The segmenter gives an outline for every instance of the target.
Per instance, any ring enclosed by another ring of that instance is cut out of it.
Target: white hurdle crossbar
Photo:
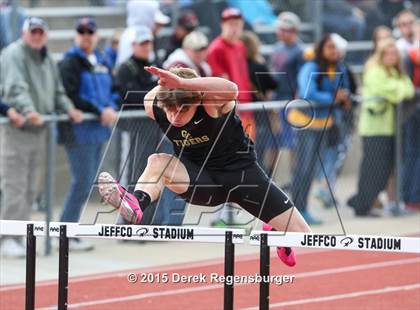
[[[199,227],[175,226],[120,225],[106,224],[87,224],[52,222],[48,223],[39,221],[18,221],[0,220],[0,236],[26,236],[27,242],[26,265],[26,283],[25,310],[34,309],[35,301],[35,271],[36,249],[36,236],[44,236],[59,237],[60,242],[59,259],[58,300],[57,309],[66,310],[68,306],[68,280],[69,238],[88,238],[154,241],[163,241],[225,243],[225,252],[224,273],[225,277],[234,277],[234,245],[244,242],[245,229],[227,229]],[[224,285],[224,310],[233,310],[233,296],[234,288],[233,283],[226,281]]]
[[[324,234],[285,232],[252,231],[249,237],[250,244],[255,245],[260,245],[260,236],[267,233],[267,245],[270,247],[291,247],[314,248],[318,248],[342,250],[358,250],[396,252],[407,253],[420,253],[420,238],[410,237],[379,236],[361,235],[340,235]]]
[[[66,223],[58,222],[50,222],[48,228],[46,222],[40,221],[16,221],[0,220],[0,235],[27,236],[27,224],[34,224],[34,236],[45,236],[48,234],[52,237],[60,237],[60,225],[66,225],[67,233],[67,238],[88,238],[111,239],[154,241],[166,241],[197,242],[224,243],[226,230],[232,232],[232,242],[235,244],[244,242],[245,231],[242,229],[227,229],[185,226],[160,226],[138,225],[91,224]]]
[[[268,279],[270,274],[270,247],[286,247],[317,248],[343,250],[382,251],[387,252],[414,253],[420,253],[420,238],[410,237],[377,236],[361,235],[338,235],[324,234],[304,233],[268,231],[252,231],[249,237],[250,245],[260,245],[260,274],[262,278]],[[259,310],[269,310],[269,281],[261,281],[259,292]]]

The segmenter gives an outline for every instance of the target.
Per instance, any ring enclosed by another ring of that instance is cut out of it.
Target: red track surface
[[[271,260],[271,275],[295,275],[294,282],[278,286],[273,283],[270,287],[270,309],[420,309],[420,255],[371,252],[345,251],[317,251],[301,253],[298,257],[298,265],[294,268],[288,268],[281,264],[274,256]],[[160,283],[148,284],[143,283],[129,284],[126,277],[130,271],[88,277],[70,278],[69,291],[69,308],[76,306],[81,309],[223,309],[223,283],[212,283],[209,278],[209,273],[217,273],[223,276],[223,261],[214,261],[195,265],[170,266],[151,270],[139,270],[133,271],[138,273],[150,271],[155,274],[167,273],[170,280],[173,273],[184,275],[196,275],[202,273],[207,275],[205,283]],[[235,309],[258,309],[258,284],[235,284]],[[0,290],[0,309],[24,309],[24,288],[20,286],[2,286]],[[36,308],[52,307],[54,310],[57,300],[57,287],[54,281],[37,283],[36,296]],[[259,261],[257,256],[249,257],[236,257],[235,275],[255,275],[259,269]],[[71,255],[70,257],[70,276],[71,274]]]

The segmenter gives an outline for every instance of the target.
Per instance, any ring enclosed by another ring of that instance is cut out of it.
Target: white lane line
[[[360,291],[342,294],[333,295],[327,296],[296,300],[289,301],[271,304],[270,305],[270,309],[275,308],[279,308],[289,306],[298,305],[321,302],[332,301],[342,299],[347,299],[359,297],[363,296],[384,294],[401,291],[414,290],[420,288],[420,283],[416,283],[408,285],[401,286],[397,286],[385,287],[380,289],[364,291]],[[248,308],[244,308],[240,310],[258,310],[260,307],[252,307]]]
[[[414,258],[388,261],[384,262],[380,262],[364,264],[342,267],[326,269],[315,271],[304,272],[296,274],[295,275],[296,278],[304,278],[309,277],[326,275],[333,274],[348,272],[364,270],[370,269],[381,268],[391,266],[405,265],[406,264],[420,263],[420,257],[416,257]]]
[[[144,299],[146,298],[168,296],[172,295],[190,293],[199,291],[223,288],[223,284],[218,284],[216,285],[211,285],[171,290],[133,295],[113,298],[84,302],[73,304],[69,304],[69,308],[95,305],[121,302]],[[387,267],[391,266],[408,265],[406,264],[420,263],[420,258],[409,258],[411,259],[406,259],[383,262],[364,264],[352,266],[319,270],[320,271],[309,272],[305,272],[294,274],[295,278],[298,279],[323,275],[334,274],[363,270]],[[56,309],[55,305],[50,307],[43,308],[39,310]],[[236,283],[235,286],[247,285],[247,283]]]
[[[198,268],[222,264],[224,260],[222,257],[208,260],[196,262],[174,264],[172,265],[166,265],[151,267],[147,267],[111,272],[103,274],[90,275],[73,277],[69,279],[69,284],[95,280],[100,280],[117,277],[125,277],[132,272],[138,273],[143,271],[152,272],[157,272],[166,271],[170,272],[176,270],[190,268]],[[253,254],[244,254],[235,258],[235,262],[242,262],[259,259],[258,253]],[[18,284],[14,285],[8,285],[1,287],[0,285],[0,292],[14,290],[25,289],[25,284]],[[53,280],[46,280],[35,284],[37,288],[46,286],[57,285],[58,281],[57,279]],[[316,249],[310,251],[299,253],[299,256],[323,252],[331,252],[334,250]],[[274,250],[271,253],[271,257],[278,257]]]
[[[195,292],[208,290],[220,288],[223,288],[223,284],[214,285],[202,286],[190,288],[177,289],[173,290],[169,290],[162,292],[154,292],[135,295],[107,299],[92,301],[83,302],[74,304],[69,304],[67,308],[77,308],[89,306],[105,304],[130,301],[143,299],[157,297],[167,296]],[[48,310],[57,309],[57,305],[44,308],[38,308],[38,310]]]

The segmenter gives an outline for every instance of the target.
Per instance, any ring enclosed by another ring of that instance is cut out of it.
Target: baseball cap
[[[134,36],[133,43],[142,43],[148,41],[153,41],[153,35],[151,29],[146,26],[140,26],[136,27]]]
[[[154,21],[156,24],[165,25],[170,23],[171,19],[170,17],[162,13],[163,12],[159,10],[155,12]]]
[[[198,27],[199,26],[199,22],[197,17],[195,13],[191,11],[186,11],[178,18],[177,23],[180,26],[190,31],[191,31]]]
[[[79,19],[76,23],[76,30],[78,31],[89,30],[96,33],[97,27],[96,21],[93,18],[87,17],[86,17]]]
[[[34,29],[40,29],[44,31],[46,31],[48,30],[48,26],[46,22],[42,19],[38,17],[29,17],[27,18],[26,18],[22,27],[22,30],[25,31],[30,31]]]
[[[278,28],[287,30],[294,29],[299,30],[301,23],[300,18],[295,14],[291,12],[283,12],[278,16],[277,23]]]
[[[242,14],[240,10],[236,8],[225,8],[227,9],[223,10],[221,17],[222,21],[225,21],[229,19],[242,19]]]
[[[187,35],[184,39],[182,45],[182,47],[186,49],[197,50],[203,49],[208,47],[208,40],[207,38],[202,32],[198,31],[193,31]]]

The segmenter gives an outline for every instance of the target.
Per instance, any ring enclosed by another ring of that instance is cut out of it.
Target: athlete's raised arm
[[[156,67],[145,67],[145,70],[159,77],[159,85],[166,88],[173,89],[185,89],[187,90],[203,92],[206,101],[211,101],[217,104],[224,105],[228,102],[236,100],[238,93],[238,89],[236,84],[228,80],[217,77],[200,77],[188,79],[182,78],[166,70],[160,69]]]
[[[145,95],[144,100],[144,105],[146,114],[152,119],[156,119],[154,118],[153,109],[153,102],[160,88],[160,86],[156,86]]]

